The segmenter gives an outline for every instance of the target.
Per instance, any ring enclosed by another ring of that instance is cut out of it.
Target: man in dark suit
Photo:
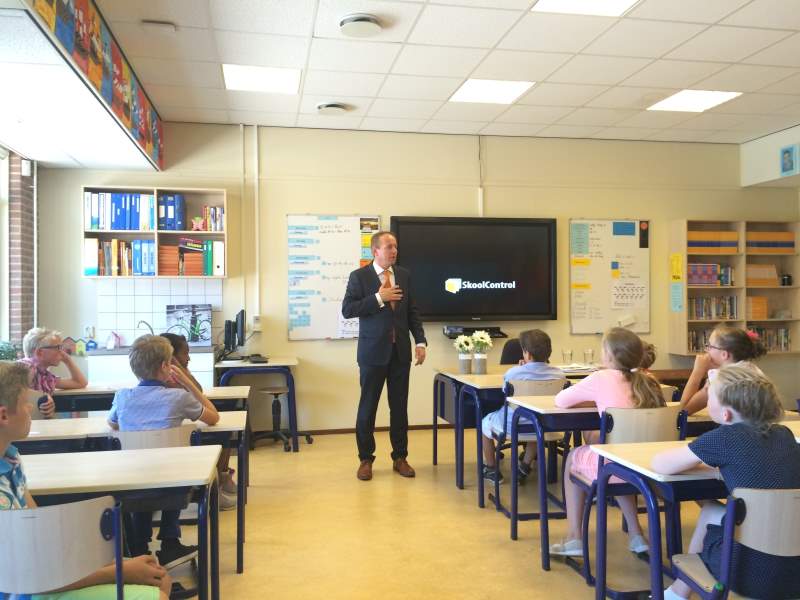
[[[415,473],[407,461],[408,429],[407,403],[411,357],[410,333],[414,336],[416,364],[422,364],[426,355],[426,341],[421,321],[410,291],[410,273],[405,269],[395,266],[398,251],[396,238],[392,233],[383,231],[372,236],[371,243],[373,262],[351,273],[342,305],[342,313],[345,318],[359,318],[359,333],[357,353],[361,391],[356,426],[356,433],[360,464],[357,473],[358,478],[365,481],[371,479],[375,448],[374,428],[378,403],[385,381],[387,386],[390,415],[390,435],[394,470],[404,477],[414,477]]]

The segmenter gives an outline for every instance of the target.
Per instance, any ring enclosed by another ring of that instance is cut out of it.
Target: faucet
[[[153,328],[148,322],[144,320],[140,320],[137,324],[136,328],[138,329],[143,323],[149,330],[151,335],[155,335],[154,332]]]

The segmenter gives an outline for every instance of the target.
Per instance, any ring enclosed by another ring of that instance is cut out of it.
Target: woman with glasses
[[[30,330],[23,339],[23,350],[25,357],[19,361],[28,366],[31,372],[31,388],[42,392],[47,395],[47,400],[38,405],[39,410],[44,418],[53,418],[55,411],[55,405],[51,394],[57,389],[73,389],[86,387],[88,383],[87,379],[67,352],[62,344],[62,334],[57,331],[38,327]],[[50,368],[58,366],[63,362],[69,373],[69,377],[60,377],[50,371]]]
[[[713,330],[705,347],[705,352],[696,356],[694,367],[681,396],[681,406],[691,415],[706,407],[708,400],[708,383],[709,373],[724,366],[733,365],[746,367],[763,376],[763,372],[752,362],[767,353],[766,348],[756,333],[727,325],[721,323]]]

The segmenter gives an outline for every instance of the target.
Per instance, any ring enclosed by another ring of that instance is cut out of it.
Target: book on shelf
[[[753,287],[759,286],[772,287],[777,287],[779,282],[776,265],[772,264],[747,263],[746,268],[746,285]]]
[[[746,300],[746,316],[747,320],[763,320],[769,318],[769,311],[768,298],[765,296],[748,296]]]
[[[687,268],[687,281],[689,285],[729,286],[734,285],[734,269],[732,266],[712,263],[688,263]]]
[[[713,328],[708,328],[706,329],[690,329],[688,333],[688,347],[689,352],[695,352],[699,353],[704,352],[707,346],[710,342],[710,337],[713,332]]]
[[[751,327],[751,330],[757,334],[766,348],[768,352],[791,352],[791,337],[789,328],[785,327],[770,328],[758,327]]]
[[[736,320],[738,313],[738,298],[734,295],[728,296],[710,296],[692,297],[688,298],[687,303],[688,318],[691,320]]]
[[[213,275],[218,276],[225,276],[225,243],[219,240],[215,240],[212,245],[213,253]]]
[[[687,250],[689,253],[718,254],[736,254],[738,251],[738,233],[735,231],[699,231],[691,230],[687,232]]]
[[[186,251],[195,252],[204,252],[204,242],[201,240],[194,239],[186,237],[181,237],[178,244],[179,248]]]
[[[123,230],[146,231],[152,230],[153,214],[155,209],[154,198],[152,194],[113,192],[93,192],[85,191],[84,196],[84,229],[88,231],[95,230],[106,231]]]
[[[769,232],[746,232],[746,248],[748,253],[753,254],[794,254],[795,250],[795,236],[794,232],[782,231],[773,231]]]
[[[84,270],[84,275],[91,276],[95,276],[99,274],[99,240],[96,238],[84,238],[84,260],[83,264]]]

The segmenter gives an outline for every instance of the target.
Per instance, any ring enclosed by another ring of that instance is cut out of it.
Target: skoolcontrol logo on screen
[[[516,281],[504,282],[495,282],[486,280],[479,282],[474,282],[457,278],[450,278],[445,281],[445,290],[450,293],[455,294],[462,290],[473,289],[516,289]]]

